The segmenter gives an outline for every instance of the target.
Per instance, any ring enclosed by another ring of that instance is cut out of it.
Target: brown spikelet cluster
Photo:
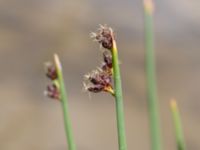
[[[113,46],[113,37],[114,39],[113,29],[109,27],[106,25],[100,25],[100,28],[96,31],[98,32],[93,32],[91,33],[91,37],[94,38],[95,41],[99,42],[102,47],[106,49],[111,50]]]
[[[91,33],[91,37],[93,38],[105,49],[102,54],[103,56],[103,61],[98,69],[97,69],[86,75],[85,76],[84,86],[87,91],[95,93],[102,92],[102,91],[112,93],[110,94],[114,95],[114,92],[112,84],[112,73],[113,71],[111,50],[113,45],[113,31],[110,27],[104,26],[101,25],[97,32],[98,33]]]
[[[58,78],[55,66],[51,63],[46,63],[45,66],[45,70],[46,76],[50,81],[50,82],[47,86],[45,91],[45,95],[49,97],[50,98],[58,100],[60,99],[60,96],[59,87],[57,79]]]

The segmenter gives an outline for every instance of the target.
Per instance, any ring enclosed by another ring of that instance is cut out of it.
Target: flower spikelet
[[[106,25],[100,25],[100,26],[96,33],[94,32],[91,33],[91,37],[94,38],[95,41],[99,42],[102,47],[106,49],[111,50],[113,46],[113,39],[114,37],[112,28],[111,28]]]
[[[45,65],[45,72],[46,76],[50,81],[50,83],[48,84],[44,93],[47,97],[58,100],[60,99],[60,94],[58,81],[58,77],[55,65],[49,62],[48,61]]]

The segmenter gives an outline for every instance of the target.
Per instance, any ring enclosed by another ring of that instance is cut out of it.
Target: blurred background
[[[70,113],[72,120],[74,132],[78,150],[115,150],[118,148],[117,141],[117,133],[115,121],[115,114],[114,101],[112,97],[106,93],[96,94],[92,94],[90,99],[88,93],[83,91],[82,80],[84,74],[89,72],[97,67],[102,59],[98,44],[92,41],[89,37],[89,33],[96,30],[99,24],[107,24],[113,27],[116,32],[121,64],[121,69],[123,86],[127,137],[129,149],[149,150],[150,146],[148,124],[148,117],[145,82],[144,61],[144,41],[142,0],[128,0],[124,1],[116,0],[78,0],[74,1],[70,0],[0,0],[0,93],[1,97],[0,102],[0,150],[66,150],[66,142],[63,124],[61,107],[59,102],[44,97],[43,92],[46,87],[47,81],[44,74],[44,62],[53,60],[53,54],[58,53],[63,64],[64,74],[69,97]],[[176,98],[181,112],[184,131],[188,150],[200,150],[200,136],[199,132],[200,122],[199,114],[200,110],[200,15],[199,6],[200,8],[200,1],[196,0],[156,0],[155,29],[156,45],[157,78],[160,109],[161,114],[163,142],[165,149],[175,150],[175,141],[171,116],[169,108],[169,99]]]

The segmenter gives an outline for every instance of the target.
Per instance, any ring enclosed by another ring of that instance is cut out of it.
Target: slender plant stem
[[[114,84],[115,94],[116,108],[117,122],[118,134],[118,138],[119,150],[127,150],[126,138],[125,131],[124,115],[123,104],[123,99],[121,83],[120,70],[118,59],[118,53],[116,43],[117,42],[113,39],[112,57],[113,66]]]
[[[58,77],[59,87],[61,99],[62,106],[63,110],[64,122],[65,129],[67,140],[68,146],[68,150],[76,150],[76,147],[73,136],[72,131],[71,123],[70,118],[68,113],[68,109],[67,94],[65,88],[63,76],[62,72],[62,68],[58,55],[55,54],[54,56],[55,66],[56,64],[56,69]]]
[[[177,146],[177,150],[186,150],[186,145],[184,139],[184,137],[182,129],[180,114],[178,109],[177,104],[175,99],[172,99],[170,104],[171,108],[171,111],[173,119],[174,126],[175,130],[176,142]]]
[[[151,149],[154,150],[161,150],[162,145],[161,141],[160,130],[160,125],[159,114],[157,96],[156,77],[154,51],[154,40],[153,21],[153,4],[152,0],[144,0],[144,14],[145,34],[145,44],[146,54],[145,58],[146,60],[146,70],[147,88],[148,106],[150,118],[150,123],[151,143]]]

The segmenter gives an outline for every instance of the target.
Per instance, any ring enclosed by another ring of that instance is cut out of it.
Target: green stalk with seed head
[[[67,94],[65,88],[64,81],[63,77],[62,68],[58,55],[55,54],[54,57],[55,64],[56,68],[56,70],[58,77],[59,89],[60,93],[60,97],[62,105],[63,110],[64,122],[65,129],[67,140],[68,146],[68,150],[76,150],[76,147],[73,136],[72,131],[71,123],[70,118],[68,112],[68,107]]]
[[[86,75],[87,80],[92,84],[87,85],[85,83],[85,87],[88,91],[96,93],[104,91],[110,93],[115,98],[116,114],[117,125],[118,135],[118,140],[119,150],[127,150],[126,139],[125,130],[125,126],[123,104],[123,99],[121,82],[120,71],[118,56],[118,52],[116,43],[114,35],[112,28],[111,28],[106,25],[100,25],[100,28],[99,28],[97,33],[92,32],[90,36],[96,40],[105,50],[103,53],[103,60],[104,60],[99,70],[92,73],[88,75]],[[110,51],[112,56],[107,55],[106,50],[109,54],[110,53]],[[112,78],[114,81],[114,87],[112,84]]]

